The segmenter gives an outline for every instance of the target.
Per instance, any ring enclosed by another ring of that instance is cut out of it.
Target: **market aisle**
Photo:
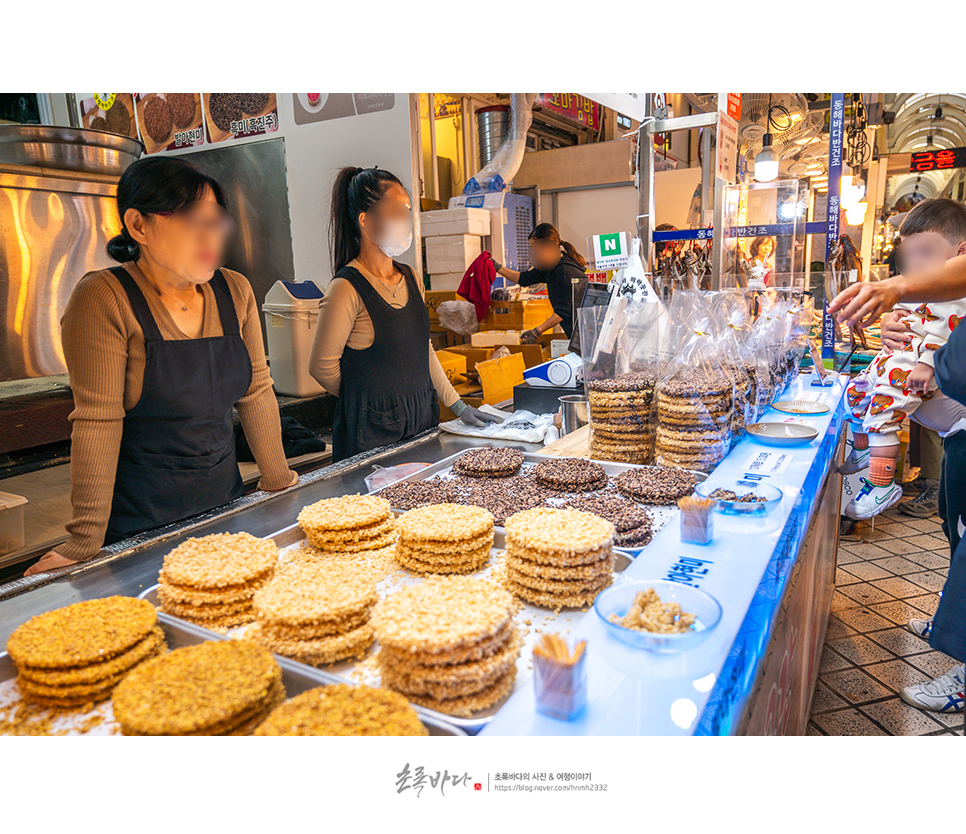
[[[876,520],[875,529],[868,521],[859,524],[855,535],[841,538],[831,615],[807,735],[964,735],[964,713],[942,714],[913,709],[898,698],[900,688],[941,675],[956,662],[945,654],[931,649],[928,643],[905,628],[909,617],[926,618],[934,613],[949,565],[949,549],[938,518],[913,519],[892,509]]]

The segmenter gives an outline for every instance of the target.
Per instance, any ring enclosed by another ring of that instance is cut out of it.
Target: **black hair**
[[[749,253],[751,257],[756,258],[762,246],[766,241],[772,243],[772,252],[774,255],[775,249],[775,241],[769,236],[759,236],[754,239],[749,248]]]
[[[333,186],[329,227],[329,244],[334,274],[359,256],[361,249],[361,230],[358,217],[385,196],[386,191],[393,184],[404,187],[398,177],[389,171],[375,167],[366,169],[349,166],[339,171]]]
[[[209,189],[213,192],[215,199],[222,208],[227,208],[224,192],[218,182],[182,158],[174,157],[149,157],[132,163],[124,172],[118,184],[116,200],[122,228],[121,234],[114,237],[107,243],[107,252],[112,259],[122,263],[137,259],[140,254],[139,245],[131,236],[125,224],[125,212],[132,208],[145,215],[176,211],[192,201],[203,199]]]
[[[559,245],[571,259],[577,262],[582,269],[586,269],[587,263],[585,259],[580,255],[572,244],[561,240],[559,233],[555,227],[549,223],[542,223],[537,225],[529,235],[527,240],[549,240]]]
[[[674,248],[674,242],[670,241],[655,242],[655,248],[657,256],[661,256],[664,254],[668,247]],[[673,224],[667,223],[661,223],[653,230],[657,232],[676,231],[678,230]]]
[[[927,232],[934,232],[943,236],[953,247],[966,240],[966,204],[947,198],[937,198],[922,201],[913,208],[903,220],[899,230],[904,239],[911,235]]]

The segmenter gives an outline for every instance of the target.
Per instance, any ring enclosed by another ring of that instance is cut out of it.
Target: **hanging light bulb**
[[[763,145],[762,150],[758,152],[755,159],[754,174],[756,180],[760,182],[767,182],[775,180],[778,176],[779,170],[779,161],[778,156],[772,147],[772,137],[771,133],[765,133],[763,139]]]
[[[868,202],[863,200],[851,206],[846,208],[846,221],[848,225],[853,226],[863,225],[868,207]]]

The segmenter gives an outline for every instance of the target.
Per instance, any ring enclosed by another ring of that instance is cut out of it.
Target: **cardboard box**
[[[480,324],[480,330],[528,330],[538,326],[548,319],[553,313],[553,309],[548,298],[537,298],[517,301],[492,301],[490,309],[484,319]]]
[[[522,354],[517,353],[497,359],[491,359],[477,364],[476,369],[479,373],[483,391],[483,404],[495,404],[512,399],[514,387],[523,383],[524,360]]]
[[[425,301],[431,323],[438,323],[439,319],[437,309],[439,304],[448,301],[457,300],[459,297],[455,291],[438,291],[434,289],[425,292]]]
[[[490,359],[494,351],[494,348],[479,348],[465,344],[453,347],[447,349],[449,352],[465,356],[466,360],[466,373],[474,371],[477,363]]]
[[[466,381],[467,361],[465,356],[463,355],[443,350],[436,350],[436,356],[448,379],[453,385]]]
[[[629,186],[633,185],[635,148],[632,140],[628,138],[611,141],[569,146],[555,149],[524,154],[520,169],[514,176],[514,182],[522,184],[534,184],[545,190],[598,185],[602,183],[626,182]]]
[[[519,330],[513,331],[493,330],[472,334],[471,339],[471,344],[475,347],[494,347],[504,345],[519,345],[521,334]]]
[[[549,356],[542,345],[537,344],[533,345],[524,345],[508,345],[507,347],[511,354],[518,353],[524,357],[525,367],[528,369],[549,360]]]
[[[462,207],[437,211],[423,212],[420,217],[420,228],[422,236],[426,238],[437,236],[464,235],[471,235],[480,237],[489,235],[491,227],[491,216],[489,211],[485,209]]]
[[[430,342],[432,343],[434,351],[449,350],[462,345],[465,343],[465,337],[440,327],[438,324],[431,324],[430,335]]]
[[[433,291],[451,292],[455,296],[465,274],[465,270],[461,272],[443,273],[434,274],[430,275],[430,285]]]
[[[425,238],[423,242],[426,258],[426,268],[431,275],[464,272],[482,252],[481,238],[469,235],[456,235]]]

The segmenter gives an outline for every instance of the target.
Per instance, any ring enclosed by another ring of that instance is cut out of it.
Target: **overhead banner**
[[[735,184],[737,176],[738,132],[740,113],[740,94],[728,93],[718,93],[718,100],[719,122],[718,126],[716,150],[716,177],[723,180],[729,184]],[[737,118],[731,114],[738,113]]]
[[[644,119],[645,114],[647,93],[586,93],[582,95],[603,106],[617,111],[639,122]]]

